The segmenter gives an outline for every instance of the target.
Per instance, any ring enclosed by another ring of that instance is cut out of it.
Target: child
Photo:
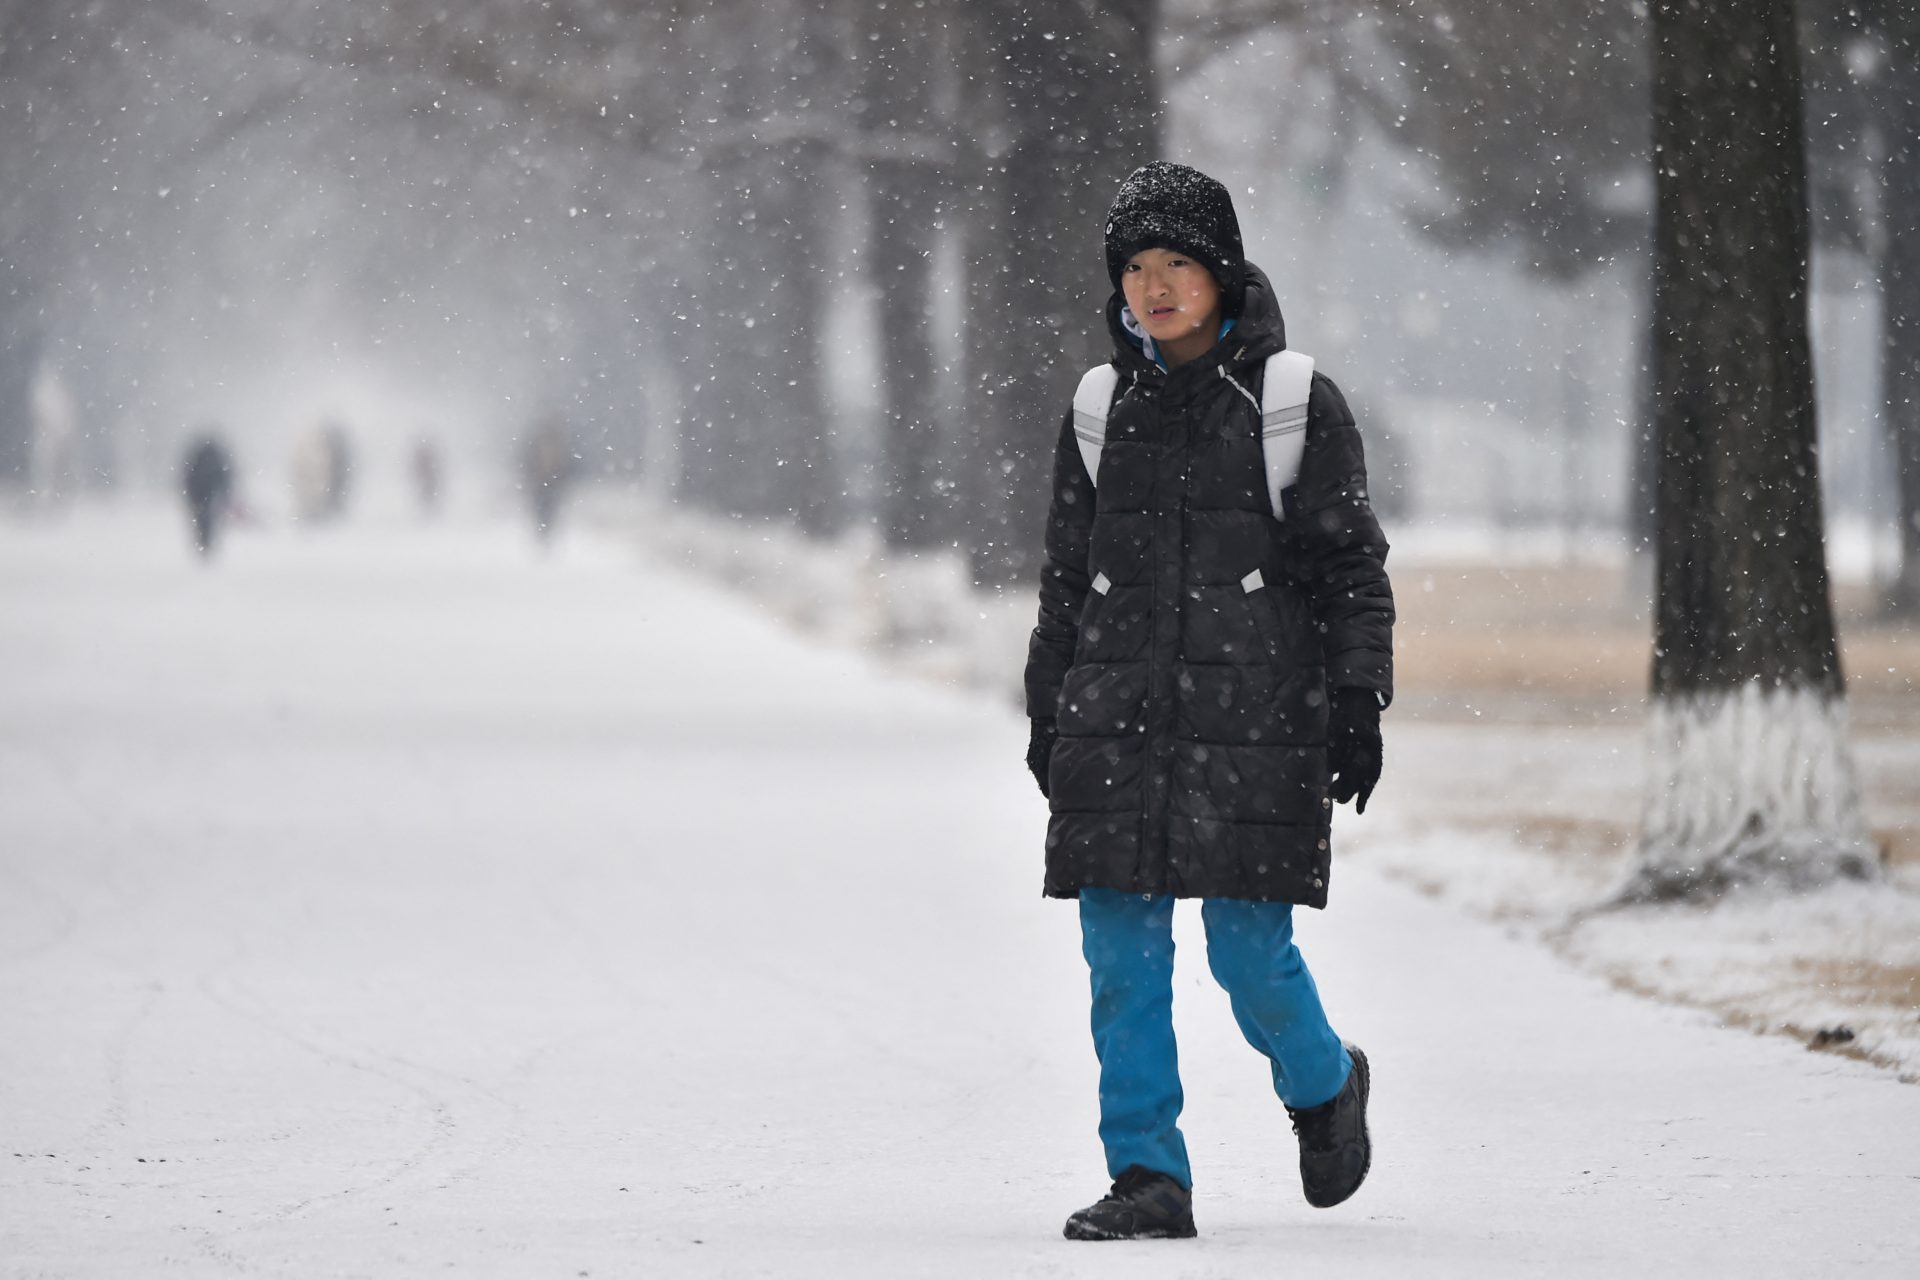
[[[1069,1217],[1064,1234],[1082,1240],[1194,1236],[1188,1157],[1176,1121],[1182,1104],[1171,1018],[1173,901],[1200,897],[1210,965],[1247,1040],[1265,1057],[1298,1136],[1305,1198],[1319,1208],[1342,1203],[1361,1185],[1370,1165],[1367,1058],[1333,1032],[1291,934],[1292,905],[1326,905],[1331,804],[1353,800],[1362,812],[1381,771],[1379,715],[1391,698],[1392,597],[1383,564],[1388,547],[1370,507],[1360,438],[1342,394],[1324,375],[1311,375],[1303,451],[1276,508],[1268,487],[1261,401],[1268,357],[1286,348],[1283,322],[1268,278],[1245,260],[1231,197],[1218,182],[1188,167],[1156,161],[1123,182],[1105,225],[1105,253],[1115,291],[1106,308],[1117,373],[1098,453],[1083,454],[1081,438],[1099,439],[1098,411],[1070,414],[1059,435],[1039,610],[1024,680],[1033,733],[1027,761],[1050,804],[1044,893],[1078,900],[1100,1077],[1100,1132],[1113,1185],[1107,1197]]]

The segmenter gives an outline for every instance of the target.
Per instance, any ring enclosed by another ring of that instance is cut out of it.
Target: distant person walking
[[[1288,344],[1276,295],[1266,275],[1246,261],[1227,189],[1193,169],[1158,161],[1123,182],[1105,224],[1112,360],[1087,374],[1059,433],[1038,611],[1024,680],[1032,731],[1027,763],[1050,802],[1043,892],[1078,902],[1099,1072],[1100,1133],[1113,1186],[1105,1198],[1069,1216],[1064,1234],[1080,1241],[1195,1235],[1172,1017],[1173,919],[1176,898],[1201,898],[1210,967],[1293,1121],[1306,1200],[1330,1208],[1356,1192],[1370,1168],[1368,1059],[1334,1032],[1292,933],[1293,907],[1327,905],[1333,803],[1353,801],[1362,812],[1381,771],[1380,713],[1390,700],[1393,603],[1384,566],[1387,544],[1370,506],[1361,439],[1341,391]]]
[[[233,467],[228,449],[216,435],[206,432],[189,445],[182,473],[182,487],[187,503],[196,550],[204,559],[211,556],[219,530],[231,508],[233,481]]]
[[[548,416],[535,427],[524,444],[521,459],[522,483],[531,505],[537,539],[544,544],[550,540],[565,497],[577,470],[572,433],[561,418]]]
[[[439,447],[432,438],[423,437],[416,440],[410,456],[409,463],[416,499],[422,515],[429,518],[437,514],[442,496],[444,470]]]

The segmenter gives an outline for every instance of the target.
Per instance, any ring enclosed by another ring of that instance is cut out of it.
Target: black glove
[[[1370,690],[1344,687],[1332,691],[1328,739],[1328,760],[1332,779],[1329,790],[1330,797],[1337,803],[1355,802],[1356,813],[1364,813],[1367,802],[1381,774],[1383,754],[1380,727],[1381,706],[1377,695]]]
[[[1050,798],[1050,790],[1048,776],[1051,753],[1057,736],[1056,724],[1053,719],[1034,718],[1031,722],[1030,742],[1027,753],[1027,766],[1034,777],[1043,796]]]

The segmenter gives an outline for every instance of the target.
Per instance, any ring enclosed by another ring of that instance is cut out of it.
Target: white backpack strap
[[[1304,450],[1314,363],[1310,356],[1284,349],[1266,359],[1261,402],[1262,447],[1271,508],[1277,518],[1284,515],[1280,494],[1297,481]]]
[[[1107,421],[1119,372],[1112,364],[1103,364],[1088,371],[1081,380],[1073,399],[1074,430],[1080,452],[1090,480],[1097,486],[1100,457],[1104,444]]]

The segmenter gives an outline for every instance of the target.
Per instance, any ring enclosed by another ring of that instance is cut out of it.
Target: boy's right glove
[[[1034,718],[1031,722],[1030,741],[1027,753],[1027,766],[1034,777],[1043,796],[1050,799],[1050,790],[1048,776],[1051,752],[1057,736],[1056,722],[1052,719]]]
[[[1333,691],[1329,720],[1328,756],[1331,779],[1329,795],[1337,803],[1355,802],[1356,813],[1364,813],[1367,802],[1381,774],[1383,753],[1380,725],[1380,702],[1373,691],[1345,686]]]

